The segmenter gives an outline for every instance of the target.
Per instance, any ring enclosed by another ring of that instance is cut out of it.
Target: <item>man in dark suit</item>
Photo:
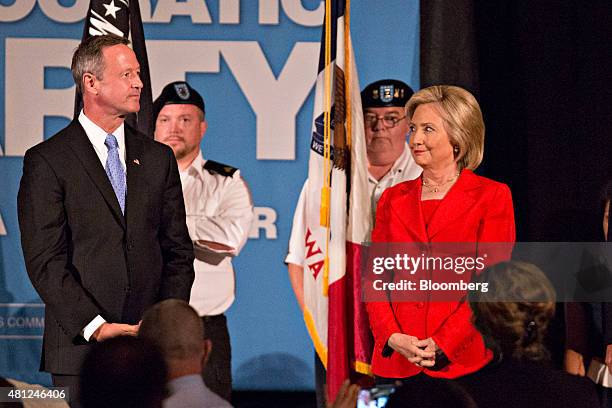
[[[193,279],[193,249],[185,222],[185,211],[178,169],[171,149],[146,137],[124,124],[125,115],[139,110],[141,85],[138,60],[123,38],[107,35],[89,38],[78,47],[73,56],[72,70],[77,88],[82,94],[84,107],[77,119],[51,138],[28,150],[24,158],[24,170],[18,197],[18,209],[23,251],[28,274],[46,307],[41,369],[51,373],[55,386],[71,386],[71,401],[76,397],[81,363],[93,342],[123,335],[136,335],[143,311],[158,301],[169,298],[188,300]]]

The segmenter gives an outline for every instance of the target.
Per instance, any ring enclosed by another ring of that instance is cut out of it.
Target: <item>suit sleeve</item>
[[[238,254],[246,242],[253,218],[253,206],[250,192],[245,182],[237,172],[229,181],[228,185],[224,188],[221,200],[218,206],[218,210],[213,216],[199,215],[191,215],[187,217],[187,223],[190,234],[193,241],[204,240],[219,243],[236,249],[234,255]]]
[[[487,265],[510,259],[512,246],[515,241],[515,232],[514,213],[510,189],[505,184],[499,184],[496,190],[488,204],[488,208],[478,229],[478,243],[505,243],[509,245],[498,245],[487,247],[488,256]],[[461,301],[458,307],[432,337],[436,343],[445,353],[451,361],[459,361],[463,358],[471,358],[463,353],[469,349],[472,342],[482,337],[471,323],[472,314],[469,305],[466,301]]]
[[[86,325],[102,313],[75,277],[77,273],[71,269],[68,254],[69,230],[64,205],[64,191],[52,167],[41,154],[30,150],[25,154],[23,173],[18,194],[18,214],[22,247],[26,268],[31,281],[46,306],[70,338],[76,338]]]
[[[393,312],[391,308],[391,304],[388,302],[366,302],[366,308],[375,343],[383,350],[390,336],[394,333],[401,333],[401,330],[396,320]],[[372,234],[372,243],[378,243],[391,242],[387,229],[389,224],[388,215],[389,211],[388,200],[388,195],[386,191],[381,197],[378,203],[377,208],[375,225]]]
[[[191,289],[195,275],[193,267],[194,256],[193,247],[186,224],[186,218],[184,202],[177,163],[170,148],[164,147],[167,160],[169,164],[162,204],[161,224],[159,234],[159,241],[162,253],[163,263],[163,273],[160,291],[160,300],[175,298],[189,301]]]

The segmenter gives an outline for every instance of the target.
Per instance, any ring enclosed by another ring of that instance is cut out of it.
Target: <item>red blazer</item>
[[[455,378],[478,370],[491,360],[492,352],[486,349],[481,335],[470,322],[472,316],[468,303],[463,302],[368,302],[366,306],[375,342],[372,360],[372,370],[375,375],[392,378],[403,378],[415,375],[422,371],[431,377]],[[401,183],[386,190],[378,203],[375,226],[372,236],[372,242],[456,242],[460,243],[497,242],[513,243],[515,239],[514,214],[510,190],[506,185],[477,175],[468,170],[463,170],[456,182],[441,202],[432,217],[427,231],[421,207],[421,178]],[[450,364],[440,371],[431,371],[413,364],[396,352],[389,357],[382,357],[382,351],[389,337],[396,332],[408,334],[421,339],[431,337],[449,358]],[[488,259],[488,264],[510,258],[511,250],[509,245],[507,250]]]

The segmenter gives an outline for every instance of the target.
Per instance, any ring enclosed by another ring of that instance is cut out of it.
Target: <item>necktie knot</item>
[[[105,143],[105,144],[109,150],[116,149],[118,148],[118,143],[116,138],[113,134],[109,134],[106,136]]]

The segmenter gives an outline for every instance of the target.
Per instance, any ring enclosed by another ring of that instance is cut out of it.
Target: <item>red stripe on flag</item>
[[[345,276],[329,285],[328,334],[328,350],[327,375],[328,401],[333,401],[344,380],[349,377],[349,366],[348,343],[347,333],[348,329],[347,324],[347,304],[346,287],[347,277]]]
[[[327,374],[328,401],[333,401],[344,380],[350,377],[352,382],[362,383],[371,381],[371,377],[363,378],[362,374],[370,374],[370,361],[373,345],[373,341],[364,304],[361,299],[361,276],[360,269],[364,246],[350,242],[346,242],[346,268],[347,274],[329,286],[328,333],[328,351]]]

